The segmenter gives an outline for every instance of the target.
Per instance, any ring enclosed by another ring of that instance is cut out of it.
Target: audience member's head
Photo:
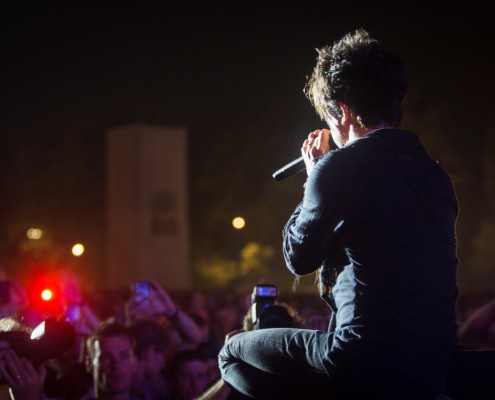
[[[15,280],[11,278],[0,278],[0,318],[7,317],[19,318],[21,313],[28,305],[28,297],[25,288]]]
[[[201,342],[197,347],[197,351],[201,352],[208,366],[208,379],[209,383],[212,383],[219,379],[220,379],[221,375],[218,363],[218,358],[219,348],[212,342]]]
[[[140,320],[134,322],[130,327],[134,337],[136,345],[135,350],[137,358],[138,370],[138,376],[145,378],[148,377],[154,377],[162,373],[165,367],[167,358],[169,358],[171,347],[166,329],[154,320]]]
[[[95,393],[95,398],[104,398],[120,394],[130,393],[133,375],[135,371],[135,356],[134,352],[135,342],[132,332],[129,328],[111,319],[101,323],[87,340],[87,349],[88,355],[86,361],[87,370],[92,374]]]
[[[138,398],[155,399],[166,399],[170,398],[170,384],[165,374],[165,368],[173,350],[170,342],[168,333],[165,327],[153,319],[136,320],[130,327],[133,333],[136,343],[136,354],[137,358],[136,373],[132,388],[132,394]]]
[[[173,398],[179,400],[192,400],[199,396],[207,387],[210,384],[208,370],[208,365],[201,351],[194,349],[187,349],[179,351],[175,354],[171,361],[169,372],[172,384]]]

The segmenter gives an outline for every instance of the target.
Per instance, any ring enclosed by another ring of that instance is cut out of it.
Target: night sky
[[[93,244],[88,256],[89,270],[101,267],[104,248],[105,132],[115,126],[131,123],[157,124],[188,127],[190,156],[192,239],[195,252],[223,252],[226,257],[238,250],[238,243],[231,249],[219,238],[236,212],[261,221],[239,240],[260,240],[273,245],[279,252],[282,226],[301,197],[302,175],[283,182],[272,181],[272,172],[299,155],[300,144],[309,131],[323,127],[301,91],[316,58],[316,49],[332,42],[345,33],[363,26],[385,45],[399,53],[407,63],[412,89],[406,124],[419,131],[432,152],[454,175],[461,202],[460,237],[462,254],[471,255],[470,235],[476,232],[476,225],[486,217],[477,201],[487,202],[477,160],[494,128],[493,115],[495,29],[487,10],[471,8],[426,8],[403,2],[392,10],[368,6],[311,6],[306,2],[301,5],[278,7],[266,11],[262,5],[226,9],[216,5],[191,5],[130,9],[120,7],[42,8],[1,12],[0,43],[2,55],[0,132],[2,147],[2,204],[1,253],[8,271],[20,233],[28,223],[43,224],[53,230],[53,241],[85,240]]]

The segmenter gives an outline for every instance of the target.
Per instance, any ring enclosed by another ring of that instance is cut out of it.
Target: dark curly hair
[[[341,112],[338,102],[342,102],[349,107],[359,120],[363,127],[371,128],[381,123],[385,123],[398,126],[402,119],[402,104],[408,92],[408,85],[404,63],[398,55],[386,49],[364,29],[360,28],[346,35],[332,45],[324,47],[318,51],[317,63],[304,88],[304,93],[311,103],[322,120],[327,120],[328,116],[341,117]]]

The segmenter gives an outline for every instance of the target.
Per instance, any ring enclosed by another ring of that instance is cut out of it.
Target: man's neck
[[[397,127],[390,124],[385,123],[381,123],[371,127],[362,127],[354,125],[351,125],[349,131],[349,138],[347,143],[349,143],[359,138],[364,136],[370,132],[374,131],[378,129],[396,129]]]

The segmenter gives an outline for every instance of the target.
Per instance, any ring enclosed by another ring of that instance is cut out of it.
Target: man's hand
[[[243,328],[239,329],[233,330],[227,333],[225,337],[225,342],[226,344],[229,340],[231,338],[236,335],[240,333],[246,332],[245,329],[241,329]]]
[[[303,145],[301,149],[301,153],[304,159],[308,176],[311,174],[316,158],[320,157],[329,152],[330,152],[330,131],[327,129],[323,129],[321,130],[316,130],[310,133],[307,138],[303,143]]]
[[[42,365],[37,371],[30,361],[17,355],[13,350],[1,348],[5,346],[0,346],[0,376],[4,382],[8,385],[11,398],[15,400],[38,400],[42,398],[43,386],[46,376],[46,368]]]

